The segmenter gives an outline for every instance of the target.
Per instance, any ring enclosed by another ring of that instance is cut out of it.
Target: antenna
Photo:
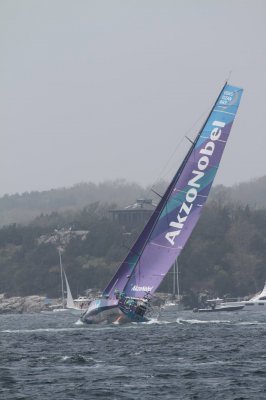
[[[232,70],[229,70],[228,75],[226,81],[226,83],[229,81],[232,73]]]

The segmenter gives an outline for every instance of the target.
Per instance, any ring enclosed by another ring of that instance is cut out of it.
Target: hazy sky
[[[232,69],[230,83],[245,88],[241,104],[215,183],[232,184],[266,174],[266,130],[265,126],[266,60],[266,1],[261,0],[119,0],[0,0],[0,110],[1,132],[0,161],[1,181],[0,194],[49,189],[89,181],[98,182],[123,178],[146,185],[164,176],[161,171],[173,153],[171,167],[173,172],[184,153],[178,143],[199,118],[208,111]],[[197,124],[189,133],[192,138],[196,133]]]

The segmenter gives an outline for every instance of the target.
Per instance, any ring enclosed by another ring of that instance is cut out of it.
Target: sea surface
[[[157,399],[198,399],[202,400],[225,399],[235,400],[246,399],[266,400],[266,312],[241,311],[228,313],[197,314],[190,311],[179,312],[174,306],[164,309],[159,317],[143,324],[84,326],[77,321],[77,317],[63,313],[8,315],[0,315],[0,400],[43,400],[138,399],[152,400]]]

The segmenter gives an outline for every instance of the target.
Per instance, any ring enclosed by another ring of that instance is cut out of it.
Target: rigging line
[[[131,247],[130,247],[125,244],[123,244],[124,249],[125,248],[130,252],[134,254],[138,257],[139,257],[139,254],[137,252],[133,251]],[[127,263],[130,264],[134,264],[132,263]]]
[[[173,177],[157,207],[152,215],[156,215],[155,219],[152,223],[148,234],[142,246],[138,260],[136,260],[135,266],[131,273],[129,278],[124,288],[125,291],[130,282],[132,276],[137,266],[141,261],[141,257],[158,221],[162,213],[165,206],[167,207],[167,202],[172,192],[174,186],[180,177],[183,171],[190,156],[195,148],[198,141],[208,121],[214,110],[217,103],[227,84],[226,81],[207,116],[197,134],[192,146],[191,146],[177,171]],[[138,273],[139,277],[141,272],[139,267]],[[177,246],[182,250],[183,246]],[[143,231],[142,231],[139,236],[140,237]],[[150,221],[152,217],[148,220]]]
[[[175,147],[173,151],[170,155],[168,159],[159,172],[157,178],[152,185],[152,187],[156,185],[158,182],[164,178],[166,174],[166,170],[168,167],[173,158],[176,154],[182,142],[184,142],[187,136],[195,127],[198,123],[204,116],[208,111],[209,111],[210,107],[207,109],[206,107],[206,109],[185,133],[181,139],[179,141]]]
[[[159,173],[157,178],[152,185],[152,187],[156,185],[165,175],[166,168],[167,168],[175,154],[176,154],[177,150],[180,146],[183,141],[184,141],[185,137],[182,137],[177,144],[174,150],[171,154],[167,161],[166,162],[161,169]]]
[[[195,139],[187,154],[179,168],[170,185],[174,184],[174,180],[175,181],[177,182],[182,172],[185,167],[186,163],[193,151],[196,146],[199,139],[209,119],[212,114],[221,95],[227,84],[227,80],[223,86],[219,94],[211,108],[211,109],[208,114],[197,134]],[[165,204],[167,208],[167,201],[171,193],[171,192],[167,195]],[[169,224],[168,218],[168,214],[167,217],[167,221]],[[170,188],[168,187],[167,191]],[[161,209],[160,214],[162,211]]]
[[[159,197],[161,198],[164,196],[161,195],[152,188],[151,187],[151,191]]]
[[[146,238],[142,246],[138,260],[136,260],[135,266],[130,275],[130,277],[125,286],[123,290],[126,290],[128,285],[135,270],[137,266],[141,261],[141,257],[145,248],[147,244],[162,213],[165,206],[167,207],[167,202],[172,192],[174,186],[180,177],[183,171],[190,156],[195,148],[198,141],[210,117],[211,116],[220,97],[227,84],[227,81],[223,86],[220,92],[207,116],[197,134],[192,146],[191,146],[177,171],[173,177],[162,198],[154,211],[157,215],[155,219],[152,223],[149,233]],[[184,246],[177,246],[182,250]],[[139,277],[141,272],[139,266]]]
[[[184,137],[192,144],[195,143],[187,136]]]
[[[232,70],[229,70],[227,80],[226,78],[226,82],[228,82],[230,80],[232,72]]]

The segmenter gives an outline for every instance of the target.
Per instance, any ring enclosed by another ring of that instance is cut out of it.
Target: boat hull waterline
[[[237,306],[233,306],[229,307],[230,306],[218,308],[211,309],[213,308],[207,308],[197,309],[193,311],[195,312],[200,312],[198,313],[207,312],[227,312],[238,311],[243,310],[244,306],[245,305],[241,305]]]
[[[96,324],[109,323],[107,324],[116,323],[122,323],[129,322],[129,320],[120,310],[118,306],[118,300],[102,299],[94,299],[91,303],[88,309],[81,316],[81,321],[87,324]]]
[[[254,296],[249,300],[245,301],[242,301],[243,304],[245,308],[243,309],[246,311],[265,312],[266,310],[266,282],[263,289],[260,293],[259,293]]]

